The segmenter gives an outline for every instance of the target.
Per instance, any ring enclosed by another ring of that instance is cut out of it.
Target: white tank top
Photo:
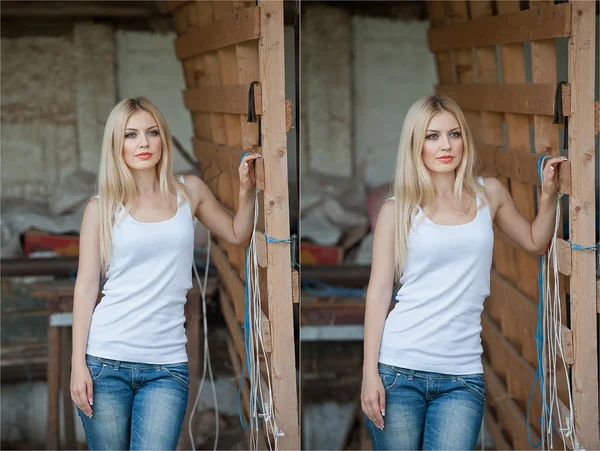
[[[417,370],[449,374],[471,374],[484,372],[481,361],[482,348],[480,336],[481,328],[481,315],[485,298],[490,294],[490,276],[493,246],[492,217],[489,209],[478,197],[477,202],[478,207],[475,219],[468,223],[454,226],[440,226],[426,218],[417,226],[423,213],[420,208],[408,236],[408,246],[404,272],[401,278],[401,286],[396,297],[397,303],[385,322],[379,357],[381,363]],[[478,177],[478,182],[483,184],[483,180]]]
[[[107,273],[107,280],[102,291],[103,297],[92,316],[86,351],[89,355],[122,361],[156,364],[187,362],[184,307],[188,290],[192,287],[192,269],[194,242],[194,220],[189,204],[185,203],[179,206],[176,215],[165,221],[150,223],[139,222],[129,215],[119,224],[113,227],[112,235],[113,249]],[[183,182],[183,175],[179,180]]]

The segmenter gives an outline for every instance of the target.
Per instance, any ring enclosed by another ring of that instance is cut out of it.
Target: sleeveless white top
[[[89,332],[86,352],[91,355],[116,360],[155,364],[187,362],[184,308],[187,292],[192,286],[192,270],[194,243],[194,219],[188,202],[178,206],[177,213],[171,219],[150,223],[138,222],[129,213],[120,224],[115,223],[112,233],[112,253],[107,273],[107,279],[102,292],[104,296],[93,313]],[[178,179],[183,182],[183,175]],[[181,197],[178,193],[178,204]]]
[[[477,203],[478,208],[475,219],[466,224],[451,226],[438,225],[427,218],[418,226],[424,212],[419,208],[408,236],[407,256],[399,290],[396,297],[397,303],[385,322],[379,356],[379,362],[395,366],[417,370],[456,375],[482,373],[481,318],[484,300],[490,293],[490,276],[494,238],[490,209],[478,198]],[[478,177],[478,182],[483,184],[483,180]]]

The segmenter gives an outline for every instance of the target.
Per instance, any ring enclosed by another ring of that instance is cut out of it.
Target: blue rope
[[[264,234],[267,243],[291,243],[291,238],[277,239],[266,234]]]
[[[247,251],[245,248],[244,259],[244,274],[246,282],[245,287],[245,308],[243,324],[245,348],[245,356],[239,382],[238,391],[238,412],[241,426],[244,431],[248,430],[251,424],[245,425],[243,419],[241,403],[241,390],[244,379],[244,374],[247,368],[249,376],[251,373],[250,362],[248,357],[249,353],[249,335],[250,331],[249,308],[248,275],[247,263]],[[249,394],[252,398],[252,393]]]
[[[326,297],[327,296],[339,296],[356,297],[365,298],[366,294],[366,290],[342,288],[332,286],[320,281],[308,279],[310,280],[303,280],[303,289],[310,295]],[[314,287],[320,288],[318,290]]]
[[[568,243],[570,243],[571,247],[573,250],[584,251],[593,250],[597,250],[598,246],[596,245],[588,246],[584,246],[574,243],[570,240],[567,240]]]

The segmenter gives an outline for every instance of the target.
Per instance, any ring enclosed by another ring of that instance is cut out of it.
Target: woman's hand
[[[362,410],[373,423],[383,431],[384,425],[383,415],[385,415],[385,392],[382,381],[378,374],[375,373],[369,376],[363,376],[363,379],[361,393],[361,402]]]
[[[72,365],[72,369],[70,387],[71,397],[73,401],[81,411],[89,417],[92,418],[93,392],[93,383],[88,368],[84,362]]]
[[[254,161],[257,159],[262,157],[262,155],[258,153],[250,154],[243,157],[239,167],[240,188],[247,191],[251,191],[255,189],[256,184],[254,168]]]
[[[560,163],[567,161],[567,157],[557,157],[555,158],[551,158],[547,160],[544,167],[542,172],[543,186],[543,193],[550,195],[555,195],[558,190],[558,180],[556,167]]]

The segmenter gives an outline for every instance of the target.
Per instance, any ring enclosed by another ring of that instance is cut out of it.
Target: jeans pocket
[[[178,382],[184,386],[189,389],[190,384],[190,380],[189,371],[187,363],[185,364],[176,364],[162,365],[160,368],[164,371],[170,376]]]
[[[90,373],[90,374],[92,381],[94,381],[98,380],[103,373],[105,368],[106,368],[107,364],[96,362],[92,360],[87,360],[86,364]]]
[[[485,400],[485,382],[483,376],[476,375],[478,376],[461,376],[457,379],[468,389],[472,392],[479,396],[481,400]]]
[[[386,390],[392,389],[396,383],[397,380],[399,376],[399,373],[390,371],[388,370],[382,370],[380,367],[379,374],[383,384],[383,388]]]

